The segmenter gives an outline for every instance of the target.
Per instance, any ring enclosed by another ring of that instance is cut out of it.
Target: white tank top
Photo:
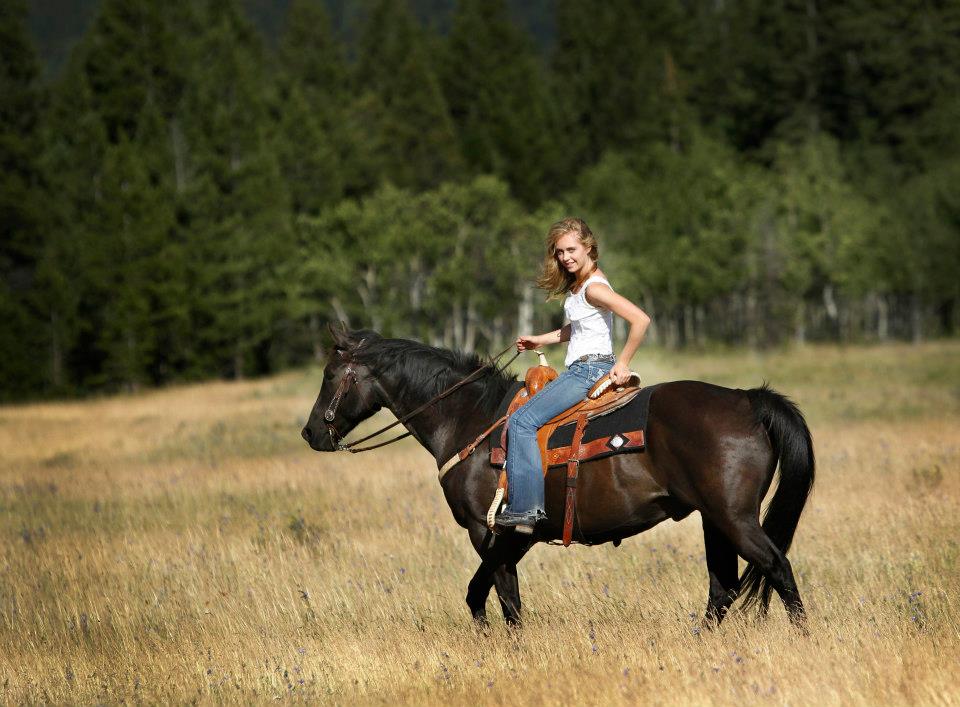
[[[609,282],[600,275],[591,275],[582,285],[576,294],[570,293],[564,302],[564,312],[571,325],[571,332],[565,362],[566,367],[584,354],[613,354],[612,328],[613,322],[613,313],[609,310],[595,307],[586,300],[587,287],[593,282],[601,282],[609,286]]]

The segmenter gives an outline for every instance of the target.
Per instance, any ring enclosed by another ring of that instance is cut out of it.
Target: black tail
[[[774,452],[778,456],[780,468],[778,485],[762,523],[764,531],[785,555],[789,549],[800,517],[815,480],[815,463],[812,439],[803,415],[794,403],[765,384],[761,387],[747,391],[758,421],[768,432]],[[772,588],[764,576],[755,565],[749,563],[741,579],[741,595],[744,599],[744,607],[759,604],[760,613],[765,613],[769,604]]]

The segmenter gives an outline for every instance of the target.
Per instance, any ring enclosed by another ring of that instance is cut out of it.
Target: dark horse
[[[800,411],[792,402],[766,386],[750,390],[729,389],[694,380],[661,384],[650,399],[646,450],[584,463],[580,475],[575,539],[588,545],[620,540],[651,528],[669,517],[678,521],[697,509],[702,517],[709,583],[706,622],[719,623],[739,595],[766,612],[773,588],[778,592],[794,624],[803,624],[804,610],[786,553],[814,481],[814,458],[811,436]],[[325,369],[321,390],[302,435],[315,451],[336,451],[340,438],[383,407],[401,418],[482,366],[479,358],[404,340],[383,338],[370,330],[333,330],[334,344]],[[491,586],[495,586],[507,623],[519,621],[521,607],[516,565],[534,542],[559,539],[562,533],[565,473],[551,472],[546,479],[546,520],[539,523],[533,536],[508,531],[495,535],[486,527],[485,516],[496,490],[498,475],[481,447],[442,477],[442,491],[458,524],[465,528],[482,560],[468,587],[466,601],[475,620],[486,621],[485,605]],[[498,406],[520,383],[490,367],[482,375],[412,418],[404,425],[437,461],[438,467],[471,442],[495,420]],[[761,527],[760,506],[780,463],[780,480]],[[749,563],[743,577],[738,576],[738,554]],[[339,390],[342,395],[328,421],[324,417]],[[345,374],[355,379],[341,386]]]

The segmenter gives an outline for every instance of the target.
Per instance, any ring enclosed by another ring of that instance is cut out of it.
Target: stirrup
[[[495,525],[501,529],[511,529],[516,533],[527,535],[532,535],[535,530],[535,525],[538,519],[536,518],[530,520],[518,520],[515,522],[504,523],[498,520]]]

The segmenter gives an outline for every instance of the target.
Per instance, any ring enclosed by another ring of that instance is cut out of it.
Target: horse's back
[[[719,410],[731,414],[753,416],[753,410],[746,390],[735,389],[697,380],[679,380],[659,384],[651,399],[651,414],[656,410],[672,417],[677,417],[680,421],[689,418],[692,410]]]

